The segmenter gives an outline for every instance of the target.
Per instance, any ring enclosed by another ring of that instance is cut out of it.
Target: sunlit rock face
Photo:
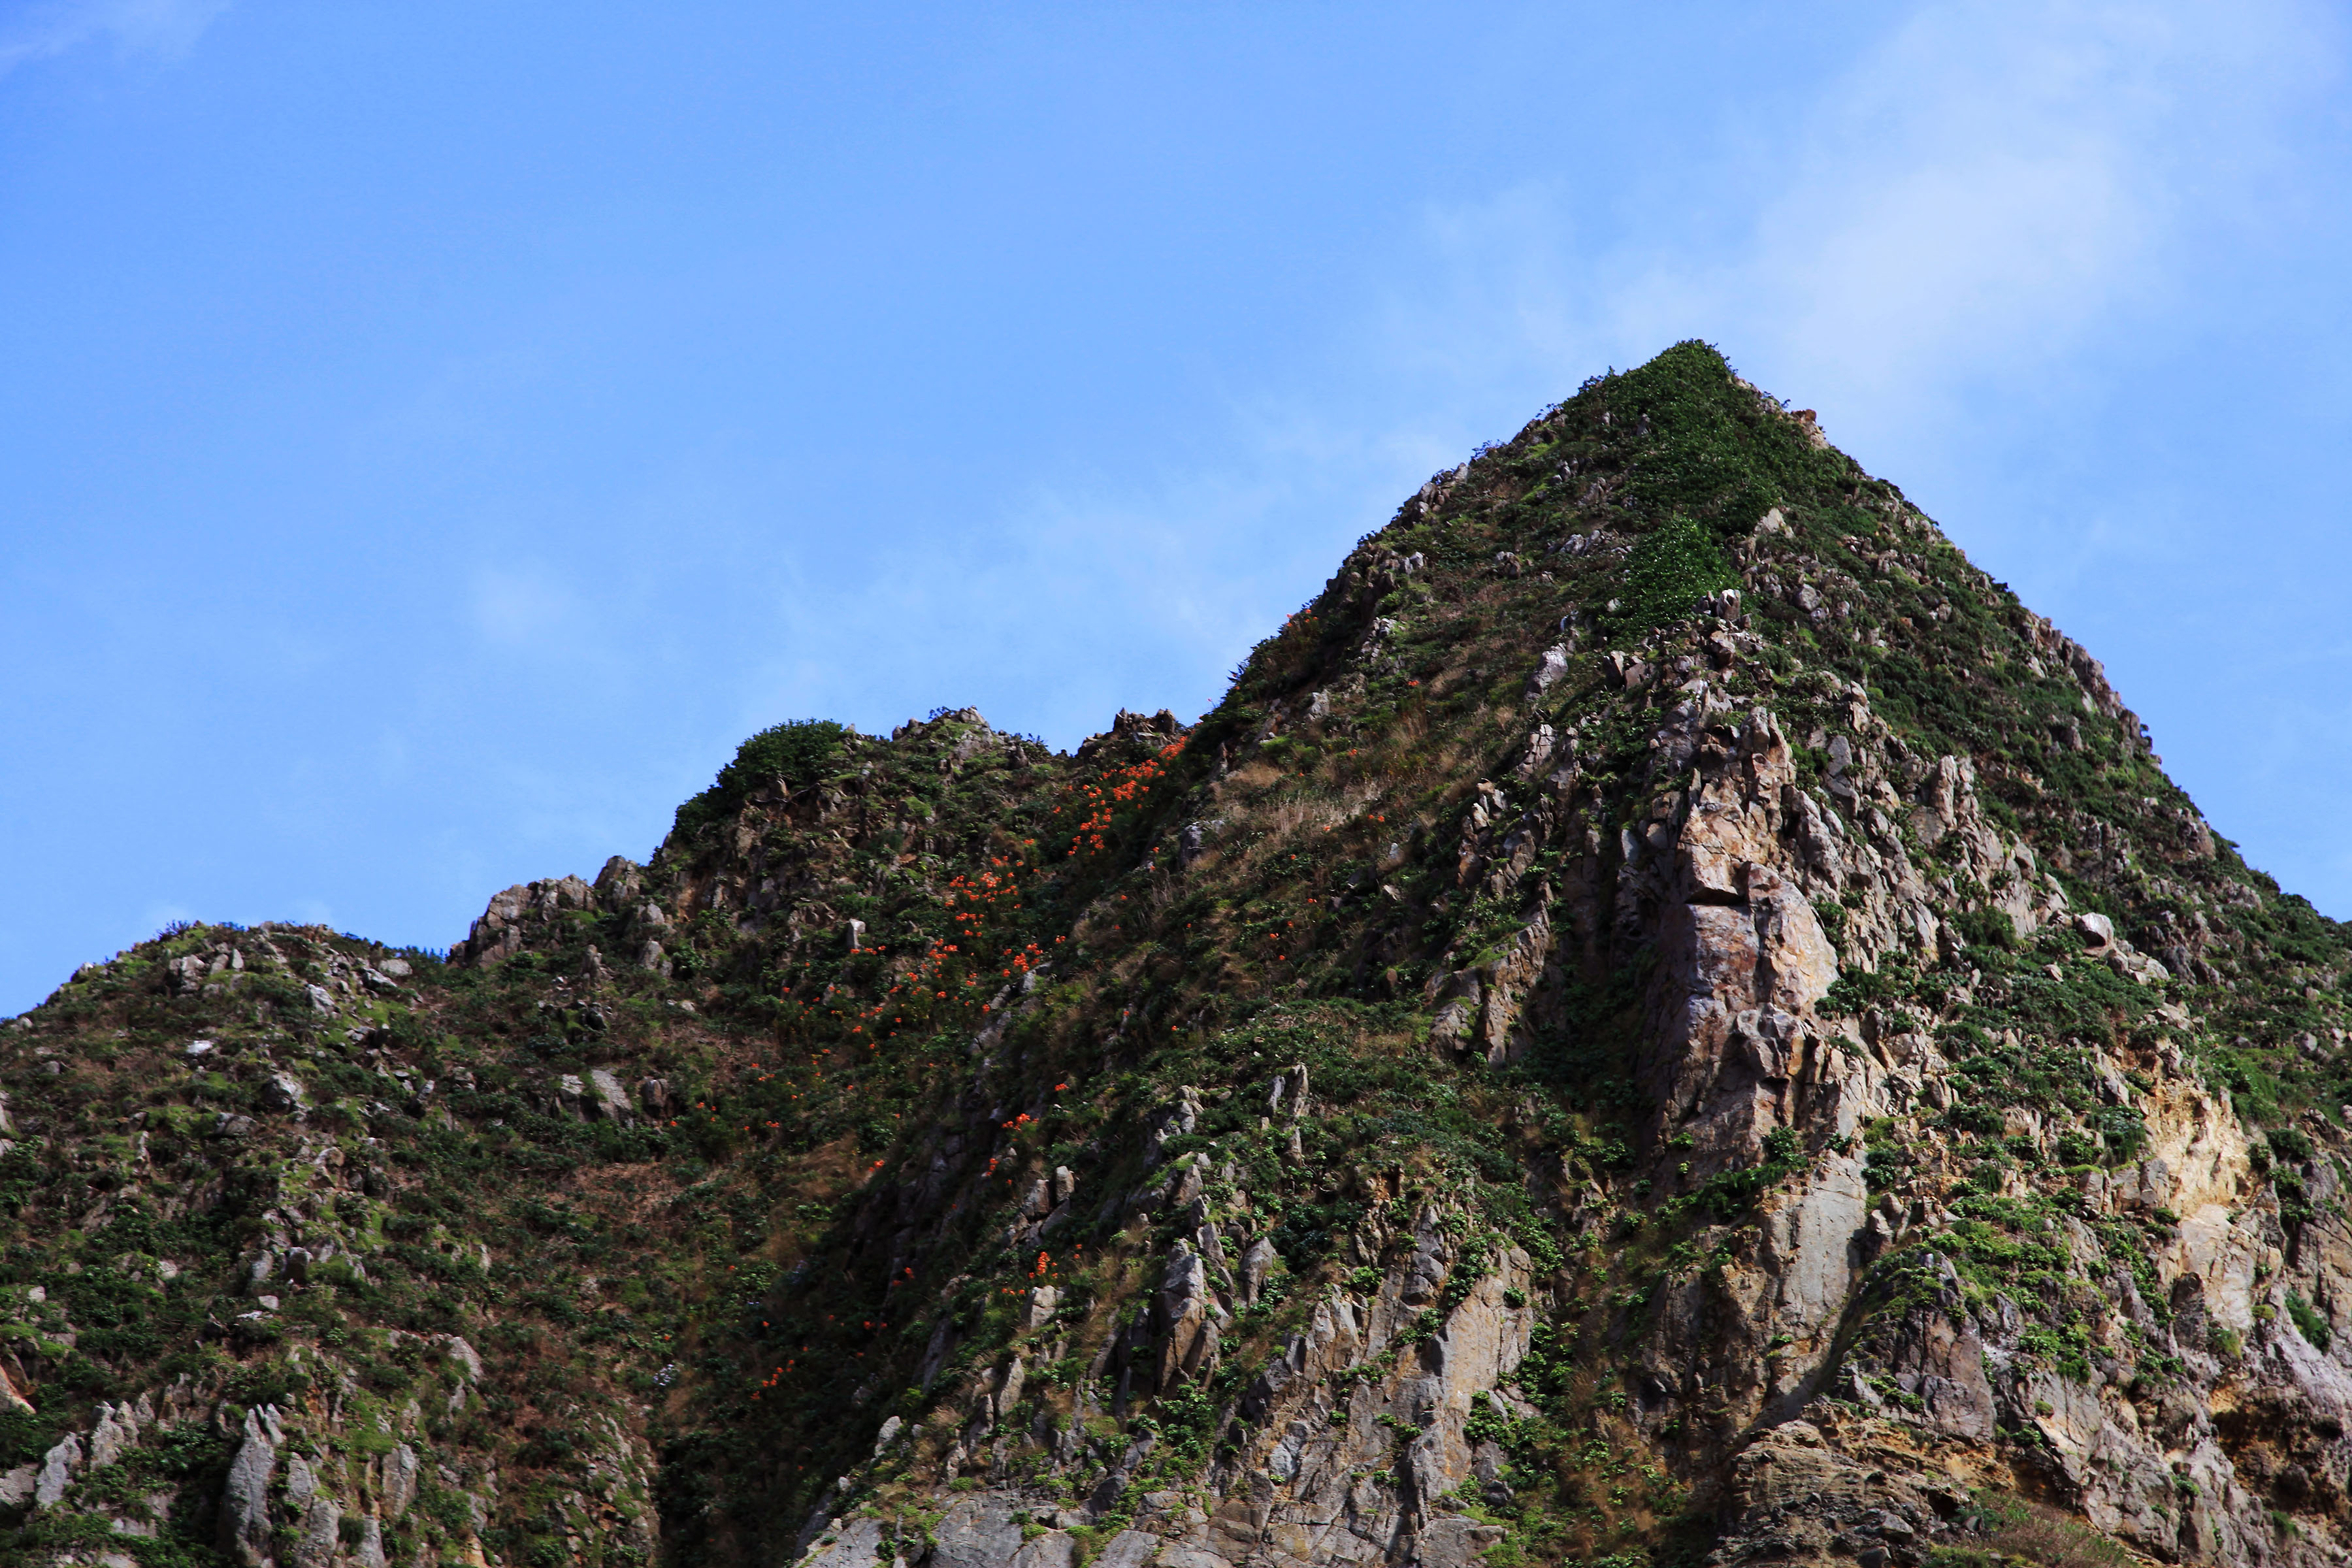
[[[1126,712],[1070,755],[946,707],[881,739],[814,721],[754,735],[650,857],[506,889],[446,953],[296,926],[186,925],[75,975],[1,1036],[0,1524],[26,1562],[220,1561],[271,1568],[579,1561],[1013,1568],[1785,1561],[1921,1564],[1944,1551],[2272,1564],[2344,1556],[2352,1253],[2344,1216],[2346,934],[2242,862],[2168,780],[2095,660],[1968,563],[1916,509],[1696,343],[1580,392],[1421,489],[1244,665],[1199,723]]]

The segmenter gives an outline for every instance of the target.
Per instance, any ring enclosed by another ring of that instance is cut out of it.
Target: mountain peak
[[[394,952],[313,928],[181,928],[76,978],[4,1035],[12,1311],[5,1492],[28,1551],[116,1531],[242,1562],[595,1559],[1026,1567],[1778,1559],[1921,1563],[1940,1553],[2333,1560],[2344,1523],[2343,1235],[2345,931],[2249,868],[2172,783],[2095,659],[1971,565],[1925,515],[1698,342],[1601,378],[1420,489],[1246,662],[1198,723],[1127,712],[1068,755],[947,709],[879,739],[817,720],[763,730],[689,803],[652,859],[507,889],[447,955]]]

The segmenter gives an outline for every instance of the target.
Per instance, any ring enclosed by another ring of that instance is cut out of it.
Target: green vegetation
[[[2328,1350],[2332,1342],[2332,1330],[2324,1316],[2299,1293],[2290,1290],[2285,1297],[2289,1316],[2303,1337],[2316,1349],[2324,1352]]]
[[[688,836],[740,810],[751,790],[779,780],[790,788],[805,788],[826,778],[841,761],[845,738],[852,732],[840,723],[824,719],[785,722],[762,731],[744,742],[732,760],[721,769],[712,785],[679,806],[674,832]]]
[[[1076,1537],[1091,1551],[1163,1500],[1257,1468],[1315,1389],[1317,1431],[1371,1435],[1358,1484],[1402,1485],[1423,1429],[1399,1393],[1464,1310],[1509,1313],[1531,1336],[1513,1382],[1475,1403],[1464,1435],[1509,1463],[1437,1505],[1506,1531],[1495,1563],[1695,1563],[1717,1548],[1723,1468],[1762,1426],[1764,1390],[1839,1368],[1833,1416],[1927,1426],[1930,1401],[1894,1381],[1896,1347],[1937,1322],[2001,1335],[2020,1373],[2125,1389],[2149,1412],[2209,1373],[2158,1266],[2185,1220],[2164,1205],[2166,1105],[2202,1088],[2259,1131],[2245,1218],[2300,1246],[2337,1205],[2348,952],[2344,931],[2251,871],[2202,826],[2083,654],[1971,567],[1916,512],[1693,342],[1574,395],[1412,501],[1247,661],[1198,726],[1132,717],[1066,757],[945,710],[884,741],[811,720],[751,737],[652,858],[594,890],[547,882],[452,962],[310,927],[179,926],[70,984],[0,1046],[17,1138],[0,1160],[0,1327],[39,1401],[0,1419],[5,1467],[35,1461],[106,1401],[180,1395],[120,1479],[93,1479],[22,1538],[50,1552],[160,1475],[216,1498],[248,1409],[277,1408],[354,1521],[404,1446],[424,1477],[386,1556],[681,1564],[791,1559],[803,1521],[869,1515],[911,1561],[958,1497],[1018,1496],[1024,1538],[1099,1497]],[[1748,819],[1838,960],[1826,998],[1786,1026],[1746,996],[1707,1012],[1679,919],[1767,905],[1680,902],[1685,834],[1706,784],[1771,775]],[[1796,1198],[1858,1181],[1869,1194],[1853,1298],[1818,1331],[1769,1314]],[[2104,1563],[2098,1539],[1980,1499],[1972,1535],[1933,1560]],[[1318,1316],[1376,1308],[1397,1331],[1380,1354],[1287,1387],[1259,1381]],[[1211,1258],[1215,1348],[1160,1381],[1177,1243]],[[127,1549],[146,1562],[211,1562],[215,1520],[196,1508]],[[2283,1296],[2294,1331],[2325,1352],[2330,1330],[2305,1271]],[[2042,1439],[2005,1384],[1999,1442],[2019,1459]],[[2244,1342],[2209,1325],[2203,1345],[2236,1363]]]
[[[1677,513],[1642,536],[1627,556],[1621,613],[1610,620],[1614,631],[1637,635],[1685,617],[1709,594],[1738,585],[1738,577],[1715,540],[1694,521]]]

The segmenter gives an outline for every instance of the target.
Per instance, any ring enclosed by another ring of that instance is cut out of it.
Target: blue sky
[[[1240,658],[1423,479],[1600,372],[1702,335],[1923,505],[1985,566],[2095,651],[2218,827],[2326,911],[2352,917],[2352,551],[2342,477],[2352,427],[2352,146],[2344,14],[2323,5],[963,6],[272,4],[258,0],[0,0],[0,1014],[175,918],[318,920],[394,942],[451,942],[498,887],[650,852],[677,805],[765,723],[825,714],[877,731],[949,704],[1070,746],[1123,706],[1199,713]]]

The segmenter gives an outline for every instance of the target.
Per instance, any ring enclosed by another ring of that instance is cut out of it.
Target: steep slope
[[[188,927],[96,966],[0,1035],[7,1400],[0,1483],[14,1561],[724,1563],[1218,1568],[1219,1563],[1982,1560],[1988,1555],[2335,1562],[2352,1528],[2345,1116],[2346,932],[2247,868],[2171,784],[2095,660],[1969,565],[1919,512],[1695,342],[1603,379],[1421,490],[1252,658],[1199,726],[1129,715],[1068,757],[947,710],[881,740],[813,722],[754,736],[646,864],[508,889],[446,957],[294,927]]]

